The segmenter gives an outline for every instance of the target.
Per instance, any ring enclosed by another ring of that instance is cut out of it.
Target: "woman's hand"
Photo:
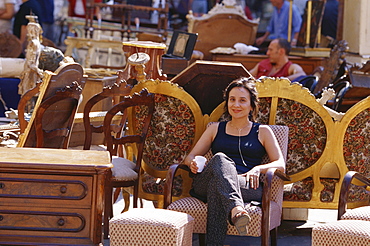
[[[194,159],[190,161],[189,165],[188,165],[192,173],[196,174],[198,170],[197,163],[196,165],[195,159]]]
[[[251,169],[251,170],[244,174],[246,177],[246,182],[249,182],[249,187],[253,189],[257,189],[259,186],[259,180],[260,174],[261,172],[259,167],[257,166]]]

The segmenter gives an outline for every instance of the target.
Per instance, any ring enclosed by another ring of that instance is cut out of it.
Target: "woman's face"
[[[244,118],[244,117],[248,118],[249,114],[252,109],[250,97],[250,94],[248,90],[242,87],[236,87],[230,90],[228,101],[228,111],[232,118]]]

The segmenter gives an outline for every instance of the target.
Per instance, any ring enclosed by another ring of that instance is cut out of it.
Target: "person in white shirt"
[[[15,0],[0,0],[0,33],[7,32],[12,32],[12,18],[14,17],[15,11]]]

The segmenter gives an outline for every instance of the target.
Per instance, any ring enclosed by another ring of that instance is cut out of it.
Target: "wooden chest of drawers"
[[[112,166],[109,157],[109,153],[105,151],[93,151],[27,148],[0,148],[0,245],[97,245],[102,242],[102,218],[104,195],[104,184],[106,175]]]

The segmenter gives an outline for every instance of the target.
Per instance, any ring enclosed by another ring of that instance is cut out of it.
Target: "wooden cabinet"
[[[0,148],[0,245],[39,245],[97,245],[102,242],[102,218],[104,195],[104,184],[106,175],[110,170],[111,166],[108,151],[92,151],[32,148]]]
[[[242,63],[247,70],[249,70],[253,69],[256,64],[261,61],[268,58],[267,55],[256,55],[252,54],[248,55],[234,54],[213,54],[212,56],[212,60],[216,61],[237,62]],[[293,56],[289,56],[289,60],[301,66],[306,73],[307,74],[312,74],[312,73],[317,66],[321,66],[322,65],[325,58],[321,57],[305,57]]]

